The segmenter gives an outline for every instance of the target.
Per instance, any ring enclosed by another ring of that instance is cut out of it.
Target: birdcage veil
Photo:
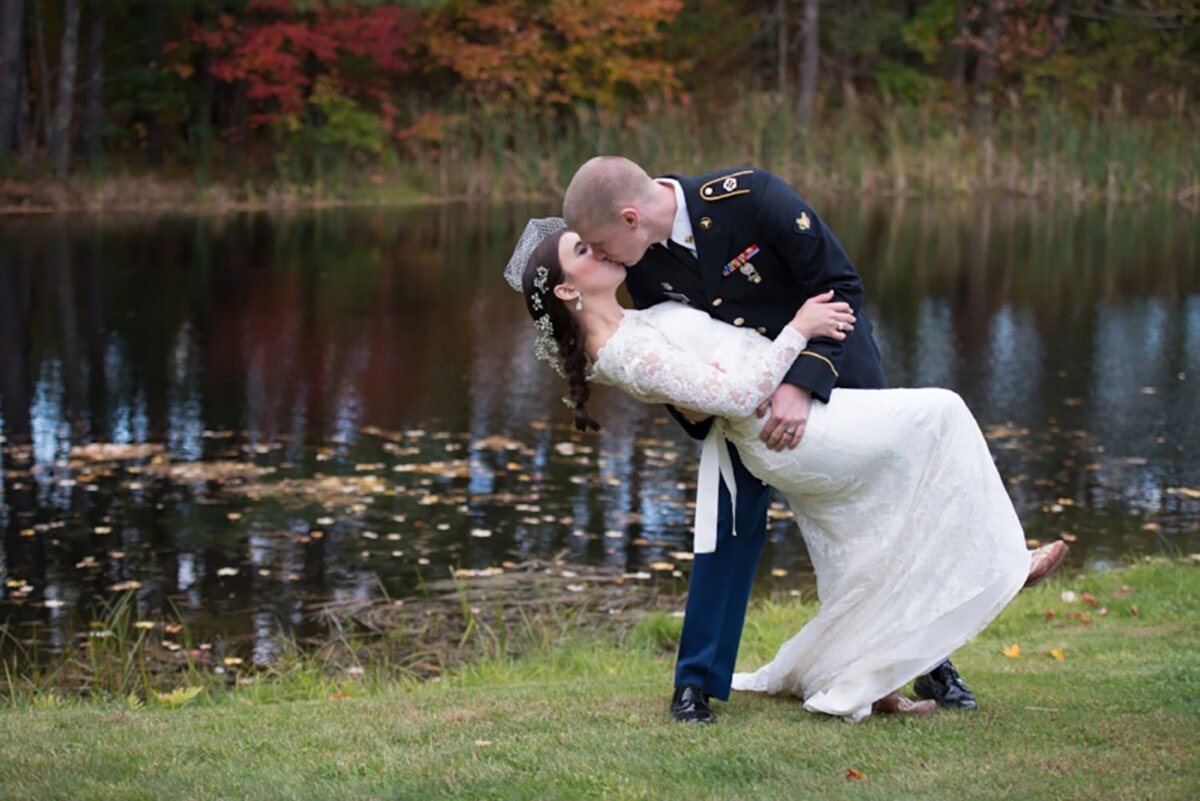
[[[530,219],[518,241],[504,272],[504,276],[509,285],[518,292],[523,292],[522,279],[525,268],[532,253],[544,239],[566,228],[565,220],[559,217]]]

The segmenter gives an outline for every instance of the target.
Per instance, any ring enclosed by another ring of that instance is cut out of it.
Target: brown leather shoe
[[[1040,547],[1031,552],[1031,567],[1024,587],[1030,587],[1039,583],[1054,572],[1062,563],[1069,549],[1068,545],[1061,539]]]

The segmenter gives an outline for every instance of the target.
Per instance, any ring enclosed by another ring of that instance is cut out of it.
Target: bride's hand
[[[819,337],[826,337],[837,340],[843,340],[849,332],[854,331],[855,316],[849,303],[833,300],[834,294],[833,289],[808,299],[789,323],[808,339]]]

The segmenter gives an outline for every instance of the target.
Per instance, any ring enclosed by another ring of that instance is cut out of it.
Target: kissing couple
[[[695,510],[694,559],[675,675],[672,716],[680,722],[711,723],[711,699],[729,700],[730,689],[801,696],[806,709],[858,722],[874,713],[929,714],[939,706],[975,710],[977,701],[948,658],[996,617],[1021,588],[1041,580],[1060,565],[1068,548],[1061,540],[1030,552],[1017,516],[974,416],[955,392],[939,388],[887,389],[879,353],[863,303],[862,280],[832,231],[790,185],[765,170],[744,168],[697,177],[651,176],[629,159],[605,155],[581,165],[564,196],[563,217],[530,220],[504,273],[510,285],[522,293],[537,331],[537,353],[566,378],[577,430],[600,430],[586,408],[592,382],[611,385],[648,404],[664,404],[687,433],[702,442]],[[751,673],[733,673],[753,578],[764,542],[771,487],[785,495],[814,566],[820,610],[766,664]],[[616,294],[623,282],[637,308],[622,308]],[[900,694],[911,681],[917,702]]]

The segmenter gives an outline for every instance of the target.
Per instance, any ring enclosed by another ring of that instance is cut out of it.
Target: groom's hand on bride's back
[[[760,438],[771,450],[780,451],[786,448],[794,448],[801,440],[811,410],[812,398],[810,390],[783,382],[770,397],[759,406],[757,413],[759,418],[769,414],[770,416],[760,433]]]

